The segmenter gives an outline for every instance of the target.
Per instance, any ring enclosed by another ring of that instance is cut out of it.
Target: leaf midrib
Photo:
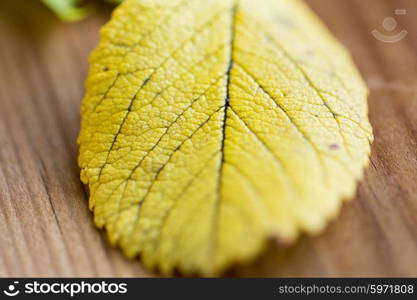
[[[222,126],[222,131],[220,153],[220,158],[218,175],[217,186],[217,198],[214,204],[212,221],[213,219],[211,251],[209,255],[215,256],[217,245],[216,235],[217,231],[219,215],[219,206],[222,198],[221,194],[222,188],[223,170],[225,162],[225,151],[226,133],[226,129],[228,117],[228,110],[230,106],[230,96],[231,74],[233,68],[234,62],[234,47],[236,28],[236,19],[238,8],[238,1],[235,0],[232,5],[230,15],[231,15],[230,30],[230,38],[229,63],[227,68],[226,77],[226,92],[224,100],[224,112]]]

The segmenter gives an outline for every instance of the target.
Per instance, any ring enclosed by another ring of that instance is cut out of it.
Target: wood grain
[[[63,24],[36,1],[8,0],[0,2],[0,256],[0,276],[153,276],[158,275],[146,270],[138,260],[126,260],[120,251],[109,246],[103,233],[94,227],[85,192],[79,180],[76,140],[79,128],[79,106],[84,92],[83,83],[88,68],[87,57],[98,41],[98,30],[108,19],[111,7],[103,8],[85,21],[75,24]],[[370,167],[354,201],[345,205],[341,215],[318,237],[303,237],[294,247],[286,248],[273,243],[267,253],[248,266],[237,266],[224,275],[231,276],[417,276],[417,18],[417,0],[308,0],[310,4],[335,34],[351,51],[355,60],[370,88],[370,117],[375,134]],[[409,35],[401,41],[393,44],[381,42],[370,34],[374,28],[383,33],[382,22],[387,16],[393,16],[396,8],[406,8],[407,16],[394,16],[398,22],[398,31],[405,28]]]

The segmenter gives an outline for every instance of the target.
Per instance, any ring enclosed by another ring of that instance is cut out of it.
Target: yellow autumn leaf
[[[82,126],[79,138],[81,177],[90,190],[90,204],[97,226],[106,230],[111,243],[120,246],[128,257],[140,256],[146,266],[159,268],[164,274],[171,274],[175,268],[186,274],[217,275],[232,263],[244,262],[258,255],[272,236],[286,242],[293,242],[302,232],[317,233],[338,213],[343,200],[353,198],[356,185],[368,160],[372,131],[367,118],[367,90],[348,54],[301,0],[126,0],[115,12],[109,24],[102,29],[100,46],[92,54],[86,94],[82,107]]]

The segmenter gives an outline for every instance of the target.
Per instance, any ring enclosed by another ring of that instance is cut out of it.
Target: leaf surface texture
[[[288,243],[294,241],[301,232],[316,233],[323,229],[328,220],[336,216],[343,200],[352,198],[369,156],[372,131],[367,118],[367,89],[344,48],[337,42],[303,2],[296,0],[169,0],[126,0],[115,12],[110,22],[102,29],[100,46],[92,54],[86,94],[82,107],[82,129],[79,137],[81,178],[90,188],[90,204],[97,226],[105,229],[112,244],[119,245],[130,258],[140,254],[146,266],[157,267],[166,275],[177,269],[187,274],[216,275],[232,263],[248,261],[259,253],[271,236]]]

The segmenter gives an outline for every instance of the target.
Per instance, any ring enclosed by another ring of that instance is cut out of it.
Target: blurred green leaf
[[[90,10],[90,6],[85,6],[87,5],[81,6],[80,4],[81,0],[40,0],[64,21],[71,22],[78,21],[85,18],[89,14]],[[119,4],[124,0],[101,0],[103,1],[115,4]]]

